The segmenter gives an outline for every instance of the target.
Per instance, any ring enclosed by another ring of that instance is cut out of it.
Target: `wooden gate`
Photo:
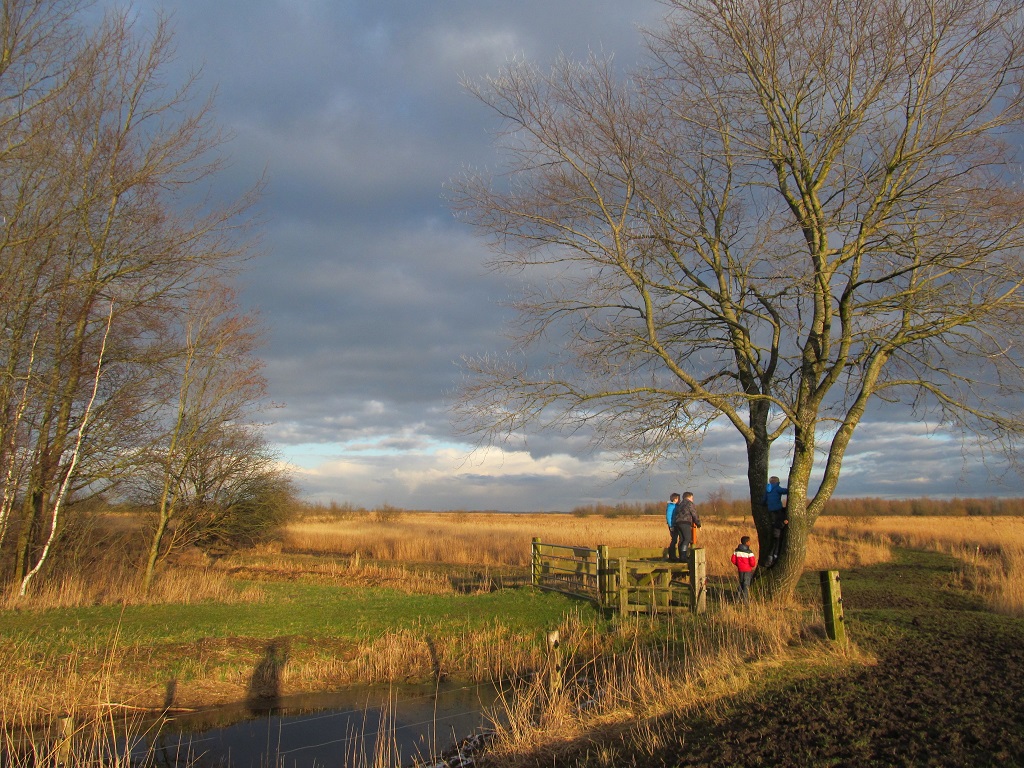
[[[541,588],[578,596],[594,601],[600,608],[623,615],[634,613],[668,613],[682,611],[702,612],[706,606],[706,583],[705,550],[691,547],[687,563],[667,562],[664,549],[612,547],[600,545],[595,548],[548,544],[534,537],[532,547],[532,584]]]

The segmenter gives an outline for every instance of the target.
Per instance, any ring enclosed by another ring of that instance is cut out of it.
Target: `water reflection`
[[[261,708],[252,696],[243,704],[167,720],[156,737],[143,737],[131,748],[132,756],[141,759],[152,749],[155,762],[176,768],[191,765],[242,768],[314,768],[342,768],[379,764],[399,766],[408,764],[415,758],[425,759],[435,755],[488,724],[481,710],[494,704],[499,691],[492,685],[448,685],[440,686],[402,686],[362,688],[339,693],[284,697],[277,696],[277,706]],[[280,659],[268,649],[267,659]]]

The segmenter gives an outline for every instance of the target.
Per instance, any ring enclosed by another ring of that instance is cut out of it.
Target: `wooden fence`
[[[705,552],[703,548],[690,548],[687,563],[666,562],[664,549],[598,546],[594,548],[544,543],[535,537],[532,544],[532,584],[541,588],[587,598],[595,602],[600,608],[623,615],[631,613],[667,613],[681,611],[702,612],[706,605],[706,577]]]

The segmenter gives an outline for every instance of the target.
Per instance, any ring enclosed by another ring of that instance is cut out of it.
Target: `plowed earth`
[[[899,567],[885,566],[842,575],[842,586],[848,633],[858,644],[878,657],[877,665],[861,668],[852,674],[826,679],[802,680],[760,692],[752,700],[737,702],[724,723],[689,723],[673,753],[658,754],[643,765],[760,766],[954,766],[1024,765],[1024,621],[991,614],[972,598],[946,587],[954,563],[941,556],[904,552]]]

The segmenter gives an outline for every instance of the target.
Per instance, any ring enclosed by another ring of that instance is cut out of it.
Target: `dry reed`
[[[121,569],[102,570],[87,577],[81,574],[68,574],[38,582],[29,593],[28,600],[33,610],[108,605],[195,604],[202,602],[235,603],[255,603],[265,600],[265,593],[257,587],[249,586],[239,589],[236,582],[227,574],[212,568],[180,567],[169,567],[161,573],[148,593],[143,590],[137,574]],[[24,607],[26,599],[18,597],[16,585],[0,597],[0,609]]]
[[[820,639],[820,616],[804,605],[766,605],[756,601],[749,606],[723,605],[697,621],[683,620],[673,625],[666,640],[652,642],[645,638],[645,618],[618,624],[615,644],[626,649],[600,658],[584,656],[585,664],[567,663],[576,672],[559,685],[553,685],[550,671],[517,684],[492,717],[498,733],[488,753],[489,764],[498,764],[530,752],[538,764],[553,761],[563,745],[600,733],[616,733],[618,738],[604,743],[617,743],[628,753],[660,743],[668,735],[657,733],[656,718],[662,715],[712,707],[714,703],[756,684],[767,670],[801,656],[805,663],[823,665],[846,664],[861,660],[856,649],[818,641],[792,646],[794,637],[816,631]],[[613,751],[603,757],[607,764],[615,765],[614,747],[604,747]],[[586,645],[570,635],[569,644]],[[577,625],[576,631],[592,632]]]
[[[958,577],[962,586],[978,592],[992,611],[1014,616],[1024,616],[1024,518],[1018,517],[912,517],[820,518],[816,529],[837,540],[869,542],[947,553],[957,558],[962,564]]]
[[[407,513],[399,526],[379,522],[369,517],[342,521],[323,520],[295,522],[286,528],[281,542],[282,552],[346,555],[357,553],[374,560],[411,563],[439,563],[458,565],[526,567],[529,562],[531,542],[535,536],[548,543],[595,547],[600,544],[634,547],[666,547],[669,539],[664,520],[659,516],[625,518],[579,517],[557,514]],[[808,548],[808,568],[817,569],[850,567],[888,561],[890,555],[888,546],[881,542],[860,540],[840,544],[832,537],[812,534]],[[708,573],[712,576],[730,576],[734,569],[729,558],[741,535],[757,536],[749,517],[711,518],[698,533],[698,545],[706,548]]]

